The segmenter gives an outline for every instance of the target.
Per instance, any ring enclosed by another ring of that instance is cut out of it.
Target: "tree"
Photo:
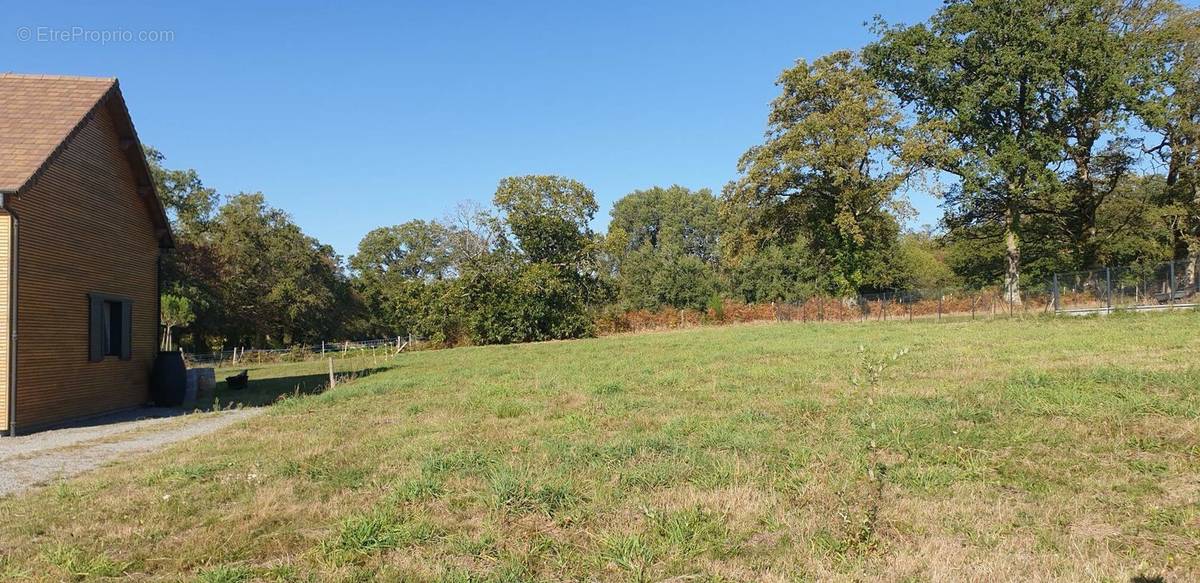
[[[465,272],[460,279],[461,300],[464,306],[465,318],[473,341],[482,344],[524,342],[583,337],[595,333],[590,311],[595,299],[587,280],[544,261],[529,263],[510,251],[497,251]]]
[[[617,294],[623,306],[629,309],[655,309],[664,307],[703,309],[719,291],[717,275],[714,266],[693,255],[682,254],[677,251],[659,250],[646,246],[623,254],[619,261],[619,272],[616,282]]]
[[[451,229],[435,221],[414,220],[399,225],[377,228],[367,233],[358,245],[358,252],[350,258],[350,266],[354,274],[354,285],[364,303],[372,332],[376,334],[417,333],[423,312],[427,307],[425,298],[427,285],[446,278],[455,272],[453,243],[456,239]]]
[[[876,28],[882,37],[864,50],[864,59],[873,74],[915,111],[921,130],[943,146],[922,151],[922,162],[957,178],[957,183],[947,197],[949,227],[956,229],[995,223],[999,228],[985,230],[1002,236],[1004,248],[1004,289],[1009,302],[1020,303],[1022,223],[1038,199],[1055,190],[1056,177],[1049,167],[1062,157],[1056,101],[1063,78],[1053,46],[1079,38],[1059,38],[1072,32],[1065,8],[1072,0],[1056,0],[1047,5],[1046,0],[950,0],[925,24],[892,27],[878,21]]]
[[[443,223],[450,229],[453,269],[460,270],[466,265],[477,262],[492,250],[502,236],[503,227],[499,219],[481,204],[471,200],[458,202]]]
[[[185,237],[204,230],[220,202],[220,198],[215,190],[204,185],[195,169],[168,169],[163,166],[165,156],[154,147],[147,147],[145,152],[156,191],[161,199],[171,221],[176,238]]]
[[[452,252],[450,248],[450,229],[435,221],[414,220],[396,226],[376,228],[366,234],[358,246],[358,252],[349,259],[351,268],[362,273],[412,280],[428,281],[445,278],[452,268]]]
[[[1159,31],[1163,3],[1119,0],[1064,0],[1051,5],[1052,44],[1046,47],[1051,64],[1055,65],[1058,81],[1050,86],[1050,124],[1063,153],[1056,173],[1062,186],[1038,212],[1047,215],[1059,229],[1071,251],[1074,269],[1093,269],[1102,262],[1101,249],[1116,232],[1105,232],[1099,223],[1101,209],[1109,198],[1117,195],[1134,164],[1134,140],[1126,136],[1127,126],[1141,106],[1143,80],[1152,76],[1153,65],[1160,48],[1152,41]]]
[[[267,205],[262,193],[242,193],[229,198],[217,214],[210,229],[210,243],[221,269],[219,291],[225,317],[222,327],[223,336],[235,340],[244,340],[257,345],[286,345],[297,342],[322,340],[339,332],[356,303],[343,272],[340,259],[330,247],[303,233],[285,212]]]
[[[743,257],[729,268],[730,290],[737,297],[748,303],[783,302],[793,303],[802,302],[829,290],[827,275],[810,254],[811,245],[801,238],[787,245],[771,244]]]
[[[218,298],[221,266],[208,241],[208,230],[221,198],[214,189],[205,186],[195,169],[167,169],[163,164],[165,156],[156,149],[148,147],[146,153],[152,179],[170,219],[175,247],[164,255],[160,275],[165,293],[188,298],[195,318],[190,342],[180,341],[194,349],[206,349],[204,335],[213,335],[222,326],[224,314]]]
[[[609,236],[619,233],[626,252],[644,248],[665,249],[695,257],[706,263],[715,264],[718,259],[718,244],[720,233],[720,220],[717,200],[707,188],[693,191],[681,186],[675,185],[665,188],[656,186],[646,190],[637,190],[616,201],[611,212]]]
[[[1159,57],[1154,63],[1154,73],[1146,81],[1146,95],[1139,112],[1148,129],[1158,136],[1157,142],[1146,150],[1158,159],[1166,169],[1165,184],[1165,202],[1173,214],[1174,258],[1181,255],[1189,258],[1186,276],[1190,285],[1195,283],[1200,262],[1200,10],[1171,5],[1168,9],[1166,21],[1149,44]]]
[[[880,278],[900,228],[890,209],[896,209],[895,192],[911,175],[901,155],[903,130],[901,113],[892,97],[880,89],[851,52],[841,51],[819,58],[811,64],[801,61],[783,73],[777,82],[783,92],[772,104],[766,142],[749,150],[739,161],[740,178],[725,190],[726,216],[745,219],[741,227],[746,235],[750,251],[772,244],[786,246],[802,237],[809,243],[812,257],[829,273],[830,291],[849,296],[863,287],[888,285]]]
[[[701,309],[717,291],[718,242],[720,234],[719,217],[716,198],[706,189],[695,191],[679,186],[658,187],[632,192],[616,202],[611,212],[612,217],[606,242],[615,261],[618,295],[626,307],[654,309],[666,305],[678,308],[690,307]]]
[[[597,241],[589,226],[597,208],[593,192],[577,181],[557,176],[521,176],[502,179],[494,196],[494,204],[501,212],[498,226],[512,237],[499,240],[492,251],[463,266],[457,289],[461,294],[464,319],[474,342],[495,343],[569,338],[590,335],[594,330],[590,310],[609,298],[608,291],[599,278]]]
[[[946,262],[946,251],[930,231],[904,233],[900,238],[897,250],[897,273],[895,277],[898,288],[910,290],[927,290],[942,289],[956,286],[959,282],[953,271]]]
[[[169,294],[163,294],[160,298],[160,319],[164,329],[161,350],[173,350],[173,337],[172,332],[174,328],[189,325],[196,319],[190,301],[185,297]]]
[[[528,261],[566,264],[578,261],[589,251],[593,239],[589,224],[598,209],[593,192],[578,181],[558,176],[530,175],[505,178],[500,182],[493,199],[494,204],[504,215],[504,221]]]

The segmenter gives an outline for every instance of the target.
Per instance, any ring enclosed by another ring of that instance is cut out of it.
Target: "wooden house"
[[[22,433],[71,420],[143,405],[149,398],[149,377],[158,348],[160,255],[173,245],[168,221],[152,182],[149,168],[116,79],[30,75],[0,74],[0,313],[0,432]]]

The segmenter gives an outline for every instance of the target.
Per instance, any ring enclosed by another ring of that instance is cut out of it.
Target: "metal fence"
[[[1149,266],[1105,267],[1091,270],[1055,274],[1052,284],[1055,311],[1061,313],[1107,313],[1119,310],[1147,311],[1183,307],[1194,307],[1200,304],[1200,265],[1197,261],[1182,260]]]
[[[843,322],[852,321],[891,321],[927,319],[969,319],[1010,317],[1051,312],[1052,296],[1044,290],[1023,290],[1019,298],[1010,298],[998,289],[975,290],[955,288],[926,290],[901,290],[861,294],[853,298],[841,299],[815,296],[802,302],[775,305],[775,319],[783,321]]]
[[[318,344],[294,346],[289,348],[267,349],[240,348],[208,353],[184,353],[184,360],[190,366],[200,365],[218,367],[251,364],[285,362],[295,362],[324,357],[340,358],[359,355],[363,353],[381,353],[392,354],[407,350],[415,349],[422,343],[418,339],[397,336],[385,338],[351,341],[329,341]]]
[[[1044,287],[1024,283],[1019,299],[1011,299],[998,287],[983,289],[948,288],[927,290],[901,290],[862,294],[849,298],[814,296],[798,303],[740,304],[726,302],[718,314],[711,310],[635,311],[598,323],[601,333],[621,332],[720,323],[762,321],[846,322],[1004,318],[1052,313],[1069,314],[1107,313],[1119,310],[1152,310],[1200,306],[1200,262],[1185,260],[1144,267],[1124,266],[1055,274]],[[188,365],[235,366],[245,364],[301,361],[330,356],[340,358],[365,353],[386,354],[422,348],[424,341],[410,337],[390,337],[369,340],[324,342],[318,344],[276,349],[235,349],[209,353],[183,355]]]

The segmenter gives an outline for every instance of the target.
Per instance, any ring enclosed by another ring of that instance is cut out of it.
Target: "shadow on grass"
[[[239,407],[254,407],[270,405],[287,396],[299,396],[320,393],[328,388],[329,380],[328,374],[318,374],[256,378],[254,367],[249,369],[249,379],[246,389],[231,390],[222,375],[218,375],[213,401],[197,403],[197,407],[203,409]],[[339,384],[385,371],[388,367],[370,367],[357,370],[337,372],[337,380]]]
[[[224,409],[243,407],[257,407],[271,405],[285,396],[296,396],[320,393],[327,389],[329,378],[327,373],[270,377],[269,369],[261,367],[249,367],[249,380],[247,388],[240,390],[229,389],[223,377],[240,371],[218,373],[214,399],[198,402],[187,407],[172,407],[144,406],[78,419],[73,419],[37,429],[34,433],[65,429],[74,429],[121,424],[149,419],[175,417],[189,414],[198,411],[210,411],[217,407]],[[388,370],[390,367],[366,367],[360,369],[336,372],[338,384],[348,382]]]

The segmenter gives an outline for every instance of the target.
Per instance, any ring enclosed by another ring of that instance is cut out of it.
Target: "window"
[[[121,322],[121,312],[122,302],[116,301],[103,301],[103,312],[105,331],[104,339],[105,343],[103,352],[104,356],[120,356],[120,349],[122,345],[123,334],[128,332],[122,329]]]
[[[98,362],[110,357],[116,357],[126,361],[131,358],[132,310],[132,301],[126,298],[103,294],[89,294],[89,361]]]

